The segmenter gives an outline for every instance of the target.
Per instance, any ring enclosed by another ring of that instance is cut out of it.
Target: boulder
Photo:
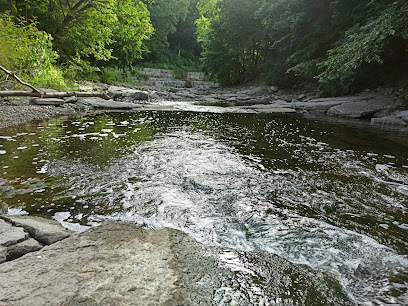
[[[42,218],[31,217],[25,216],[8,216],[3,218],[7,219],[6,220],[19,228],[23,228],[34,238],[38,241],[44,244],[48,245],[64,239],[70,236],[70,232],[65,229],[59,223],[55,221]]]
[[[0,219],[0,246],[7,247],[16,244],[25,240],[28,238],[28,233],[26,233],[22,227],[16,227],[2,219]]]
[[[41,249],[42,249],[42,245],[37,241],[31,238],[15,245],[9,246],[7,249],[8,254],[7,255],[7,260],[12,260],[20,257],[26,254],[37,251]]]
[[[146,92],[134,89],[127,88],[125,87],[124,87],[113,86],[109,87],[108,92],[107,91],[108,96],[115,100],[127,98],[131,100],[148,100],[149,96]]]
[[[328,112],[329,115],[336,116],[352,118],[357,118],[372,117],[376,113],[389,109],[390,109],[394,106],[394,102],[386,96],[376,96],[374,97],[363,97],[357,101],[346,103],[330,108]]]

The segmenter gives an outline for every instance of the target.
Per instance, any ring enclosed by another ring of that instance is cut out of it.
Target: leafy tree
[[[257,75],[262,62],[263,37],[262,26],[260,22],[255,18],[255,13],[259,8],[257,1],[232,0],[221,0],[217,1],[208,1],[200,2],[198,6],[202,17],[198,22],[199,39],[202,41],[204,50],[203,55],[204,68],[215,76],[221,81],[225,83],[243,83],[253,79]]]
[[[146,42],[147,49],[151,52],[147,58],[149,61],[160,61],[161,59],[169,48],[168,36],[176,32],[179,21],[185,20],[188,10],[190,4],[190,0],[156,0],[147,7],[150,12],[150,17],[154,29],[154,33],[149,41]]]

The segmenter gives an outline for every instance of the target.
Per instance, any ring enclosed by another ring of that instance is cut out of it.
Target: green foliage
[[[408,26],[407,20],[408,14],[408,4],[401,1],[386,5],[380,1],[371,1],[366,8],[372,12],[364,23],[355,25],[346,31],[343,39],[339,42],[337,47],[328,51],[328,58],[317,66],[323,71],[318,77],[323,91],[330,91],[327,93],[334,93],[338,91],[339,87],[347,87],[355,83],[360,71],[368,65],[374,65],[377,67],[383,64],[385,55],[393,51],[390,45],[393,38],[398,37],[404,37]]]
[[[302,82],[305,79],[319,81],[321,90],[326,94],[339,94],[355,90],[369,82],[367,76],[371,76],[371,83],[379,80],[378,75],[382,73],[387,76],[400,74],[404,69],[408,72],[408,2],[404,0],[389,1],[381,0],[362,1],[346,0],[261,0],[257,1],[229,0],[200,0],[197,6],[201,15],[197,22],[198,39],[204,48],[203,57],[204,68],[225,83],[240,83],[253,80],[256,76],[262,76],[269,84],[290,85],[301,77]]]
[[[180,20],[185,20],[188,10],[190,4],[190,0],[156,0],[148,7],[152,24],[154,28],[154,33],[149,41],[146,42],[146,46],[151,53],[148,55],[147,60],[159,62],[169,48],[168,36],[175,33],[177,30],[177,26]]]
[[[203,61],[204,69],[218,78],[221,82],[229,84],[238,83],[243,83],[253,79],[258,73],[263,59],[261,51],[264,46],[262,27],[260,23],[255,17],[255,12],[259,9],[258,2],[254,1],[236,0],[221,0],[217,1],[200,1],[198,6],[202,17],[198,22],[198,28],[199,38],[203,45]]]

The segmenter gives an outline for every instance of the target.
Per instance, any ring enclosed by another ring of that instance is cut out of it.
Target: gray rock
[[[16,244],[25,240],[28,238],[28,233],[26,233],[22,227],[16,227],[2,219],[0,219],[0,246],[8,247],[8,246]]]
[[[177,289],[178,274],[170,264],[176,259],[170,248],[172,243],[169,236],[169,230],[147,231],[130,224],[109,222],[101,226],[79,234],[75,234],[69,238],[13,261],[6,262],[0,265],[0,304],[5,305],[158,305],[181,305],[183,301],[179,297]]]
[[[7,204],[3,202],[1,205],[1,209],[0,214],[1,214],[5,215],[8,214],[8,208],[9,210],[8,204]]]
[[[67,103],[76,103],[78,100],[78,98],[73,96],[74,97],[69,97],[64,100],[66,104]]]
[[[403,120],[404,121],[408,123],[408,110],[404,110],[406,111],[400,111],[395,113],[394,116],[398,118]]]
[[[33,217],[25,216],[8,216],[4,218],[16,226],[20,226],[24,228],[30,235],[38,241],[44,244],[48,245],[64,239],[70,236],[70,232],[65,229],[59,223],[55,221],[42,218]]]
[[[295,109],[298,110],[314,112],[326,112],[333,107],[341,104],[345,102],[344,101],[335,99],[335,100],[320,101],[316,102],[318,101],[311,100],[307,102],[296,102],[292,103]]]
[[[277,108],[274,107],[270,108],[256,109],[256,112],[259,113],[296,113],[296,110],[295,110],[291,108]]]
[[[27,240],[22,242],[15,245],[9,246],[7,250],[8,252],[7,258],[8,260],[12,260],[20,257],[26,254],[40,250],[42,246],[39,242],[34,239],[31,238]]]
[[[126,102],[119,102],[111,100],[106,100],[98,98],[82,98],[78,100],[78,103],[88,106],[95,109],[131,109],[140,107],[140,105],[138,104]]]
[[[373,98],[363,98],[358,101],[346,103],[330,108],[328,112],[329,115],[344,117],[355,118],[359,118],[370,117],[379,112],[385,110],[390,109],[394,106],[394,102],[389,98],[385,96],[377,96]]]
[[[116,100],[121,99],[128,98],[132,100],[148,100],[149,96],[146,92],[134,89],[126,88],[127,87],[110,86],[107,93],[112,99]]]
[[[388,117],[377,118],[373,118],[371,119],[371,123],[376,124],[388,125],[401,126],[408,126],[408,123],[405,121],[399,118],[392,116],[386,116]]]
[[[277,297],[286,296],[286,291],[291,293],[285,304],[292,305],[294,300],[306,305],[310,305],[317,300],[323,304],[346,305],[350,304],[337,281],[327,274],[312,269],[304,265],[295,265],[278,256],[264,252],[241,252],[229,249],[204,246],[185,234],[172,229],[163,229],[152,231],[139,228],[135,225],[111,221],[82,233],[77,233],[64,240],[18,259],[0,265],[0,304],[13,306],[22,305],[179,305],[224,305],[226,300],[228,305],[260,305],[265,301],[275,301]],[[297,275],[296,279],[292,280],[289,275]]]
[[[7,259],[8,252],[6,247],[0,246],[0,264],[6,261]]]

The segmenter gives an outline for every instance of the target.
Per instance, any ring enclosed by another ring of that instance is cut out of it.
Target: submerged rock
[[[106,100],[98,98],[81,98],[80,100],[79,98],[77,103],[88,106],[95,109],[131,109],[140,107],[140,105],[138,104],[126,102],[119,102],[111,100]]]

